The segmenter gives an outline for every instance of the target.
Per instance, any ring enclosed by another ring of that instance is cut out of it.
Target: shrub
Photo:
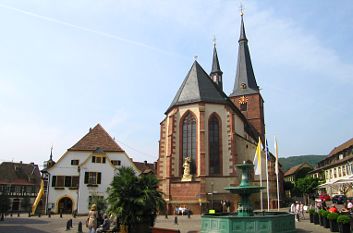
[[[339,215],[337,218],[337,222],[340,223],[345,224],[350,223],[350,219],[352,219],[347,215]]]
[[[321,209],[319,212],[319,215],[323,217],[326,217],[328,213],[326,210]]]
[[[329,213],[328,212],[327,219],[332,220],[337,220],[337,218],[339,214],[335,213]]]
[[[313,214],[314,216],[318,216],[319,215],[318,212],[314,212]]]
[[[316,209],[312,208],[308,210],[308,212],[310,215],[314,214],[315,210]]]

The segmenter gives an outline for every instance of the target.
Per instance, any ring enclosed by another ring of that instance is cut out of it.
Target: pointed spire
[[[53,149],[53,144],[51,147],[50,160],[52,160],[52,156],[54,155],[52,155]]]
[[[237,96],[247,94],[259,93],[259,88],[256,81],[252,65],[248,43],[248,39],[246,38],[244,22],[243,17],[243,13],[241,10],[241,18],[240,35],[238,43],[239,43],[238,52],[238,56],[236,76],[234,87],[233,91],[230,96]]]
[[[214,38],[213,43],[214,47],[213,52],[212,69],[210,75],[212,80],[219,86],[221,90],[223,90],[222,77],[223,72],[221,70],[219,63],[216,47],[216,38]]]

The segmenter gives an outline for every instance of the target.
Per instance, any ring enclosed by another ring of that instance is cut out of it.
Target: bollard
[[[82,233],[82,224],[81,220],[78,224],[78,229],[77,233]]]
[[[13,212],[10,212],[10,216],[11,218],[13,214],[11,213]]]
[[[60,218],[62,218],[62,211],[60,209]]]
[[[190,220],[190,215],[191,215],[190,211],[188,211],[187,215]]]
[[[70,230],[70,220],[68,220],[66,224],[66,231]]]
[[[73,228],[73,223],[72,219],[69,220],[70,226],[70,228]]]
[[[51,211],[49,211],[48,214],[48,218],[51,218]]]
[[[31,217],[31,212],[29,210],[28,215],[28,217]]]
[[[74,210],[73,215],[74,218],[76,218],[77,214],[77,210]]]
[[[176,216],[175,215],[174,224],[178,224],[178,217]]]
[[[1,216],[0,221],[4,221],[4,213],[2,213]]]
[[[17,217],[20,217],[20,212],[18,212],[17,215]]]
[[[165,214],[165,219],[168,219],[168,213]]]
[[[41,213],[39,211],[38,215],[39,219],[41,217]]]

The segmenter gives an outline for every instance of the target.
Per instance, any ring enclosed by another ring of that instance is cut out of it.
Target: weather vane
[[[244,14],[244,8],[242,3],[240,0],[240,15],[243,16]]]
[[[194,57],[193,57],[196,62],[198,58],[198,57],[196,54]]]

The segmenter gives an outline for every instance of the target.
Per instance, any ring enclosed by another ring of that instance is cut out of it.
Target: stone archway
[[[60,199],[58,203],[58,212],[62,211],[62,213],[66,214],[70,214],[72,213],[73,201],[68,197],[64,197]]]

